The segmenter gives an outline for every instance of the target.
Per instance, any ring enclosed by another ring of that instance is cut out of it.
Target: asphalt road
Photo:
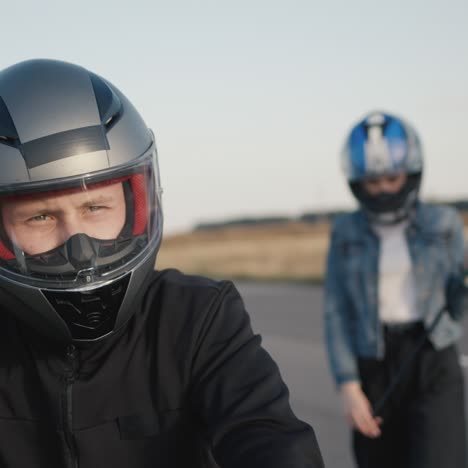
[[[350,444],[349,432],[342,414],[339,399],[329,374],[324,350],[322,332],[322,289],[318,287],[292,284],[236,282],[251,316],[254,331],[262,335],[264,345],[279,365],[282,375],[290,390],[292,407],[297,415],[314,427],[327,468],[353,468]],[[464,368],[466,382],[468,375],[468,338],[466,335],[460,343],[461,363]],[[464,323],[468,335],[468,318]]]

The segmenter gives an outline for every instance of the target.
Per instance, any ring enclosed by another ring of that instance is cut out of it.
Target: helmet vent
[[[88,313],[86,316],[86,321],[89,327],[93,329],[97,328],[98,327],[107,319],[106,315],[98,311],[93,311],[95,312]]]
[[[117,114],[110,116],[106,122],[104,122],[104,126],[106,130],[106,132],[110,130],[119,119],[121,114],[120,113],[120,112],[115,113]]]
[[[73,339],[78,340],[93,340],[98,339],[113,331],[120,307],[125,297],[130,279],[131,273],[129,273],[110,284],[103,286],[91,291],[79,291],[55,290],[43,289],[42,292],[54,309],[65,322],[69,328]]]
[[[9,146],[18,147],[20,143],[19,137],[15,126],[12,119],[9,111],[3,99],[0,96],[0,144],[4,144]]]
[[[18,147],[19,145],[19,139],[17,139],[2,135],[0,135],[0,143],[3,144],[14,147]]]
[[[101,123],[108,132],[121,117],[121,113],[122,105],[120,99],[107,83],[103,79],[96,75],[91,73],[90,77],[94,92],[100,116]]]

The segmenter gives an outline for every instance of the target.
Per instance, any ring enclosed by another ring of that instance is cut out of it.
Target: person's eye
[[[28,219],[30,220],[27,221],[36,222],[41,222],[46,221],[50,219],[50,216],[46,214],[38,214],[40,215],[36,215]]]
[[[97,205],[91,205],[87,207],[88,211],[92,213],[97,213],[97,212],[105,210],[106,208],[105,206]]]

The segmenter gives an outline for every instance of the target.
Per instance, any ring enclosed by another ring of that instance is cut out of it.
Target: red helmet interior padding
[[[96,188],[122,182],[129,180],[133,194],[134,214],[132,235],[140,235],[145,231],[148,219],[147,206],[148,206],[147,197],[147,188],[144,174],[133,174],[133,175],[112,179],[107,181],[91,184],[86,188]],[[30,199],[42,196],[63,195],[82,191],[82,187],[75,187],[66,189],[46,191],[39,194],[28,194],[8,196],[4,200],[19,200]],[[5,260],[13,260],[15,256],[5,245],[0,239],[0,259]]]
[[[0,241],[0,259],[5,260],[11,260],[15,258],[15,255],[5,246],[1,240]]]
[[[130,177],[130,182],[134,200],[134,218],[132,235],[140,235],[145,231],[148,219],[147,204],[147,190],[145,178],[143,174],[135,174]]]

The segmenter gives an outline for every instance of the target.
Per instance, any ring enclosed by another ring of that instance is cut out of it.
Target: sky
[[[374,0],[331,0],[324,2],[309,0],[244,0],[90,1],[14,1],[8,7],[8,20],[2,21],[0,69],[29,58],[52,58],[80,64],[110,80],[132,101],[156,136],[164,194],[166,233],[188,230],[196,223],[250,216],[297,216],[303,213],[355,206],[341,171],[339,153],[348,130],[368,111],[379,109],[405,117],[419,132],[425,152],[425,168],[422,195],[425,199],[447,200],[468,197],[468,8],[467,0],[396,0],[389,2]]]

